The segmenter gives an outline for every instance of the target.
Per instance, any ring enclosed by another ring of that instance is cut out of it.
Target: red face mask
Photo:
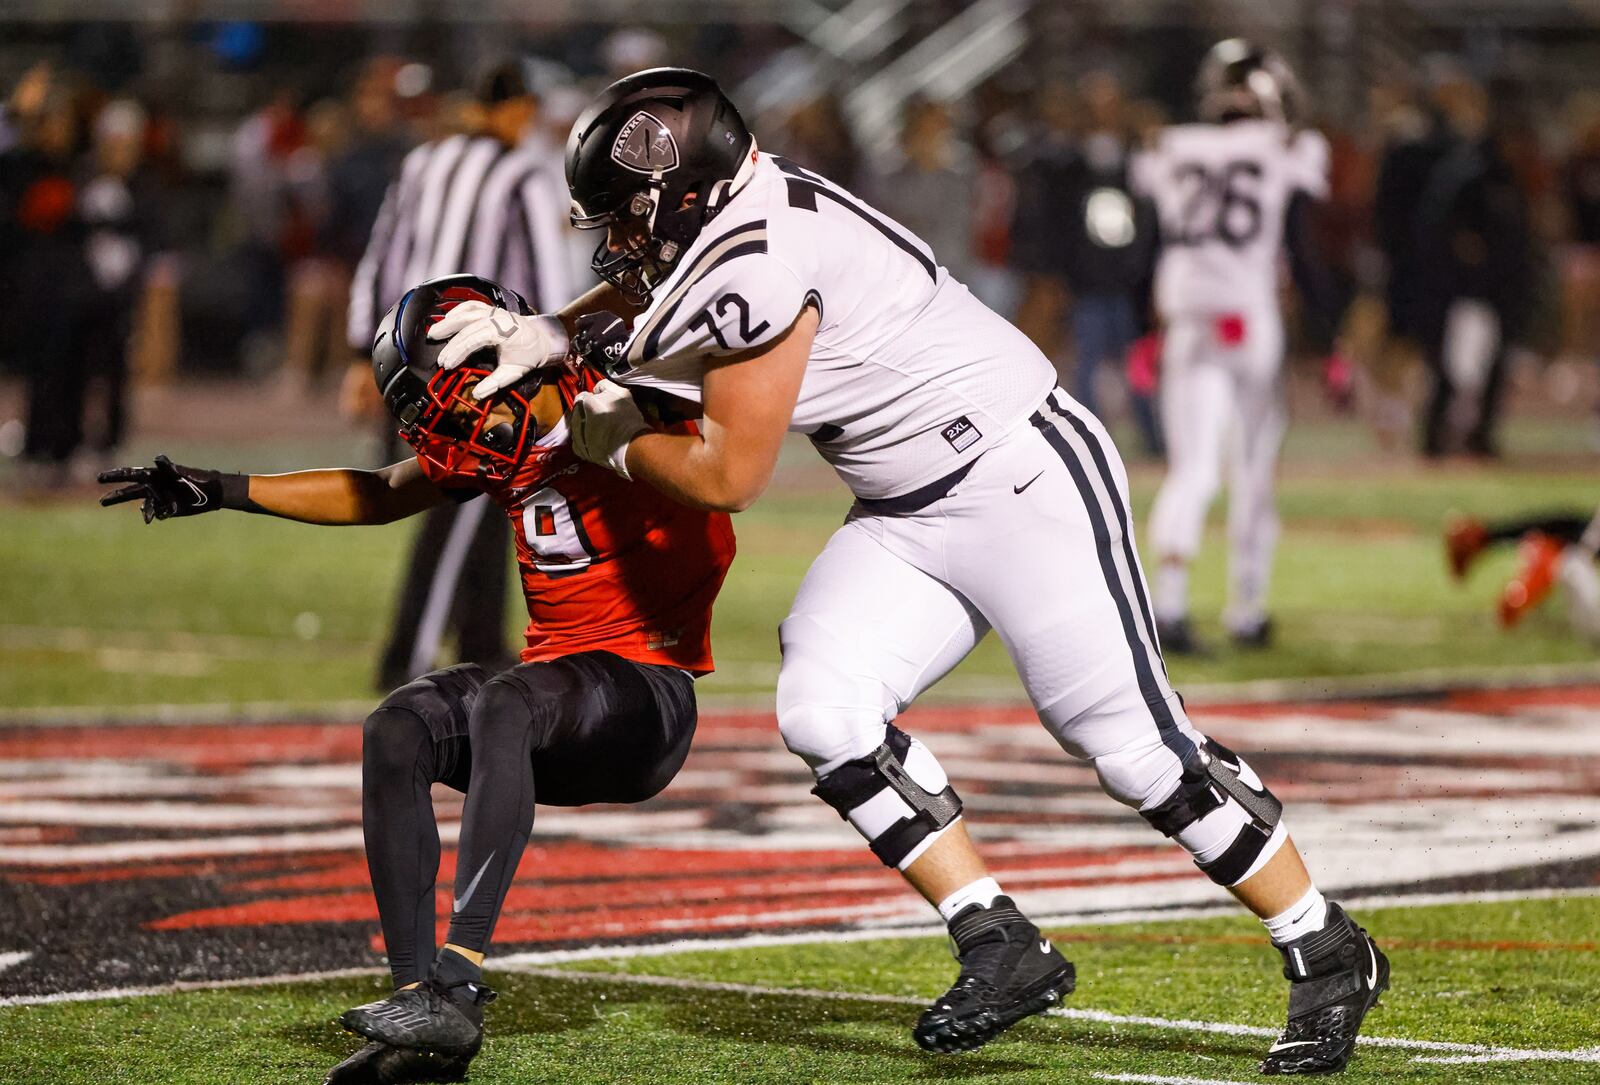
[[[507,478],[522,461],[532,441],[538,436],[531,401],[543,383],[506,390],[487,402],[473,399],[470,390],[489,374],[489,370],[464,365],[452,370],[437,372],[428,384],[426,400],[418,417],[402,433],[422,458],[451,473],[474,472],[488,478]],[[491,417],[498,405],[509,408],[512,417],[495,422]]]

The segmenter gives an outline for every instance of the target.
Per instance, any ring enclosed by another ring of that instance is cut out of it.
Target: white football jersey
[[[1134,160],[1133,183],[1156,203],[1161,223],[1161,253],[1156,272],[1155,303],[1162,318],[1235,311],[1276,311],[1285,214],[1295,192],[1304,192],[1318,200],[1327,198],[1329,146],[1319,132],[1292,129],[1274,120],[1242,120],[1224,124],[1188,124],[1165,128],[1155,147]]]
[[[977,300],[937,262],[930,249],[906,229],[837,186],[793,164],[760,153],[750,179],[681,255],[673,272],[654,289],[650,308],[635,321],[619,383],[660,389],[699,404],[706,360],[767,344],[784,334],[807,304],[819,310],[820,322],[790,429],[805,433],[858,498],[900,497],[963,467],[1025,420],[1057,382],[1052,365],[1022,333]]]

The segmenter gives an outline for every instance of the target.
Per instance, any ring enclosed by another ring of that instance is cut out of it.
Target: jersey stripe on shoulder
[[[933,280],[937,280],[937,267],[930,250],[913,238],[901,232],[867,206],[824,178],[782,158],[774,157],[773,161],[786,176],[789,204],[793,207],[814,212],[818,210],[817,197],[824,196],[860,217],[890,241],[917,261]]]
[[[628,360],[636,366],[654,354],[663,332],[690,289],[714,269],[739,256],[767,252],[767,220],[759,219],[737,226],[713,241],[681,273],[681,279],[663,299],[655,314],[635,331],[628,353]]]

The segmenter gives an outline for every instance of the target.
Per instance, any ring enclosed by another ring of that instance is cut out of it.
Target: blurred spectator
[[[1571,122],[1572,135],[1569,153],[1562,171],[1561,187],[1566,213],[1568,242],[1564,272],[1564,327],[1563,354],[1572,359],[1590,362],[1600,360],[1600,326],[1596,314],[1600,307],[1600,96],[1586,93],[1573,103]]]
[[[276,329],[280,325],[284,308],[284,285],[285,243],[293,238],[287,171],[289,159],[308,139],[304,120],[296,108],[294,92],[280,88],[263,107],[243,120],[234,135],[230,151],[230,201],[243,229],[242,257],[247,270],[249,293],[253,299],[252,330]]]
[[[350,95],[350,132],[341,149],[331,159],[326,168],[329,209],[322,240],[322,250],[351,268],[359,261],[391,179],[398,174],[400,162],[414,142],[401,120],[395,81],[403,65],[391,58],[379,58],[369,63]]]
[[[1002,154],[994,145],[997,141],[996,125],[992,123],[975,134],[975,153],[976,171],[972,217],[972,238],[974,261],[967,285],[979,299],[1008,320],[1013,319],[1020,297],[1020,277],[1011,266],[1012,234],[1016,210],[1016,184],[1012,172]]]
[[[341,102],[325,100],[313,104],[306,114],[306,142],[290,154],[285,169],[287,216],[282,247],[288,264],[282,372],[282,390],[291,395],[305,391],[323,371],[341,371],[348,356],[344,348],[344,314],[348,296],[350,264],[341,263],[329,250],[329,241],[336,232],[331,169],[350,137],[349,114]]]
[[[1388,259],[1390,326],[1395,333],[1413,337],[1420,343],[1432,382],[1421,431],[1421,451],[1428,456],[1441,456],[1455,449],[1459,432],[1466,452],[1486,456],[1497,455],[1497,426],[1504,385],[1507,345],[1522,333],[1531,295],[1531,248],[1526,203],[1511,169],[1488,131],[1488,104],[1483,89],[1452,65],[1438,65],[1435,72],[1432,122],[1419,137],[1399,142],[1388,150],[1380,174],[1375,213],[1377,238]]]
[[[1144,330],[1144,303],[1157,234],[1153,208],[1129,186],[1129,163],[1136,144],[1120,84],[1110,73],[1095,72],[1081,80],[1076,94],[1061,85],[1048,88],[1042,100],[1046,134],[1019,175],[1013,261],[1030,279],[1023,307],[1035,324],[1031,330],[1052,342],[1055,329],[1039,326],[1056,320],[1069,292],[1071,299],[1071,332],[1076,357],[1072,391],[1091,412],[1100,413],[1097,379],[1107,363],[1120,371],[1131,346]],[[1132,413],[1147,452],[1160,455],[1162,444],[1152,397],[1130,388]],[[1077,132],[1081,102],[1083,127]]]
[[[906,104],[898,164],[869,184],[869,201],[891,215],[930,246],[937,259],[956,280],[968,283],[974,266],[974,214],[977,172],[971,151],[956,140],[949,107],[943,103],[917,99]]]
[[[838,96],[830,92],[813,97],[794,106],[783,121],[777,145],[769,149],[847,188],[854,188],[860,183],[862,159]]]
[[[157,194],[140,169],[146,133],[146,114],[141,107],[129,99],[107,104],[94,122],[92,162],[77,203],[83,225],[89,277],[81,320],[84,364],[91,381],[103,390],[104,424],[90,429],[90,446],[106,460],[121,445],[126,433],[129,340],[148,258],[156,248]]]
[[[57,83],[43,94],[37,108],[21,125],[18,144],[0,159],[0,221],[5,225],[0,260],[4,260],[9,306],[15,313],[8,341],[15,343],[28,383],[23,456],[54,474],[62,474],[81,443],[85,372],[80,311],[90,282],[76,179],[81,126],[76,95]]]
[[[607,36],[601,46],[601,57],[609,81],[614,81],[636,72],[672,63],[671,51],[666,41],[654,31],[638,27],[627,27],[616,31]]]

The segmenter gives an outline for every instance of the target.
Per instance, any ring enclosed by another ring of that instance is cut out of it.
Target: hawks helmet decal
[[[666,173],[676,168],[679,163],[678,147],[672,134],[665,124],[649,112],[641,111],[633,116],[619,131],[613,143],[610,157],[626,169],[643,174]]]

